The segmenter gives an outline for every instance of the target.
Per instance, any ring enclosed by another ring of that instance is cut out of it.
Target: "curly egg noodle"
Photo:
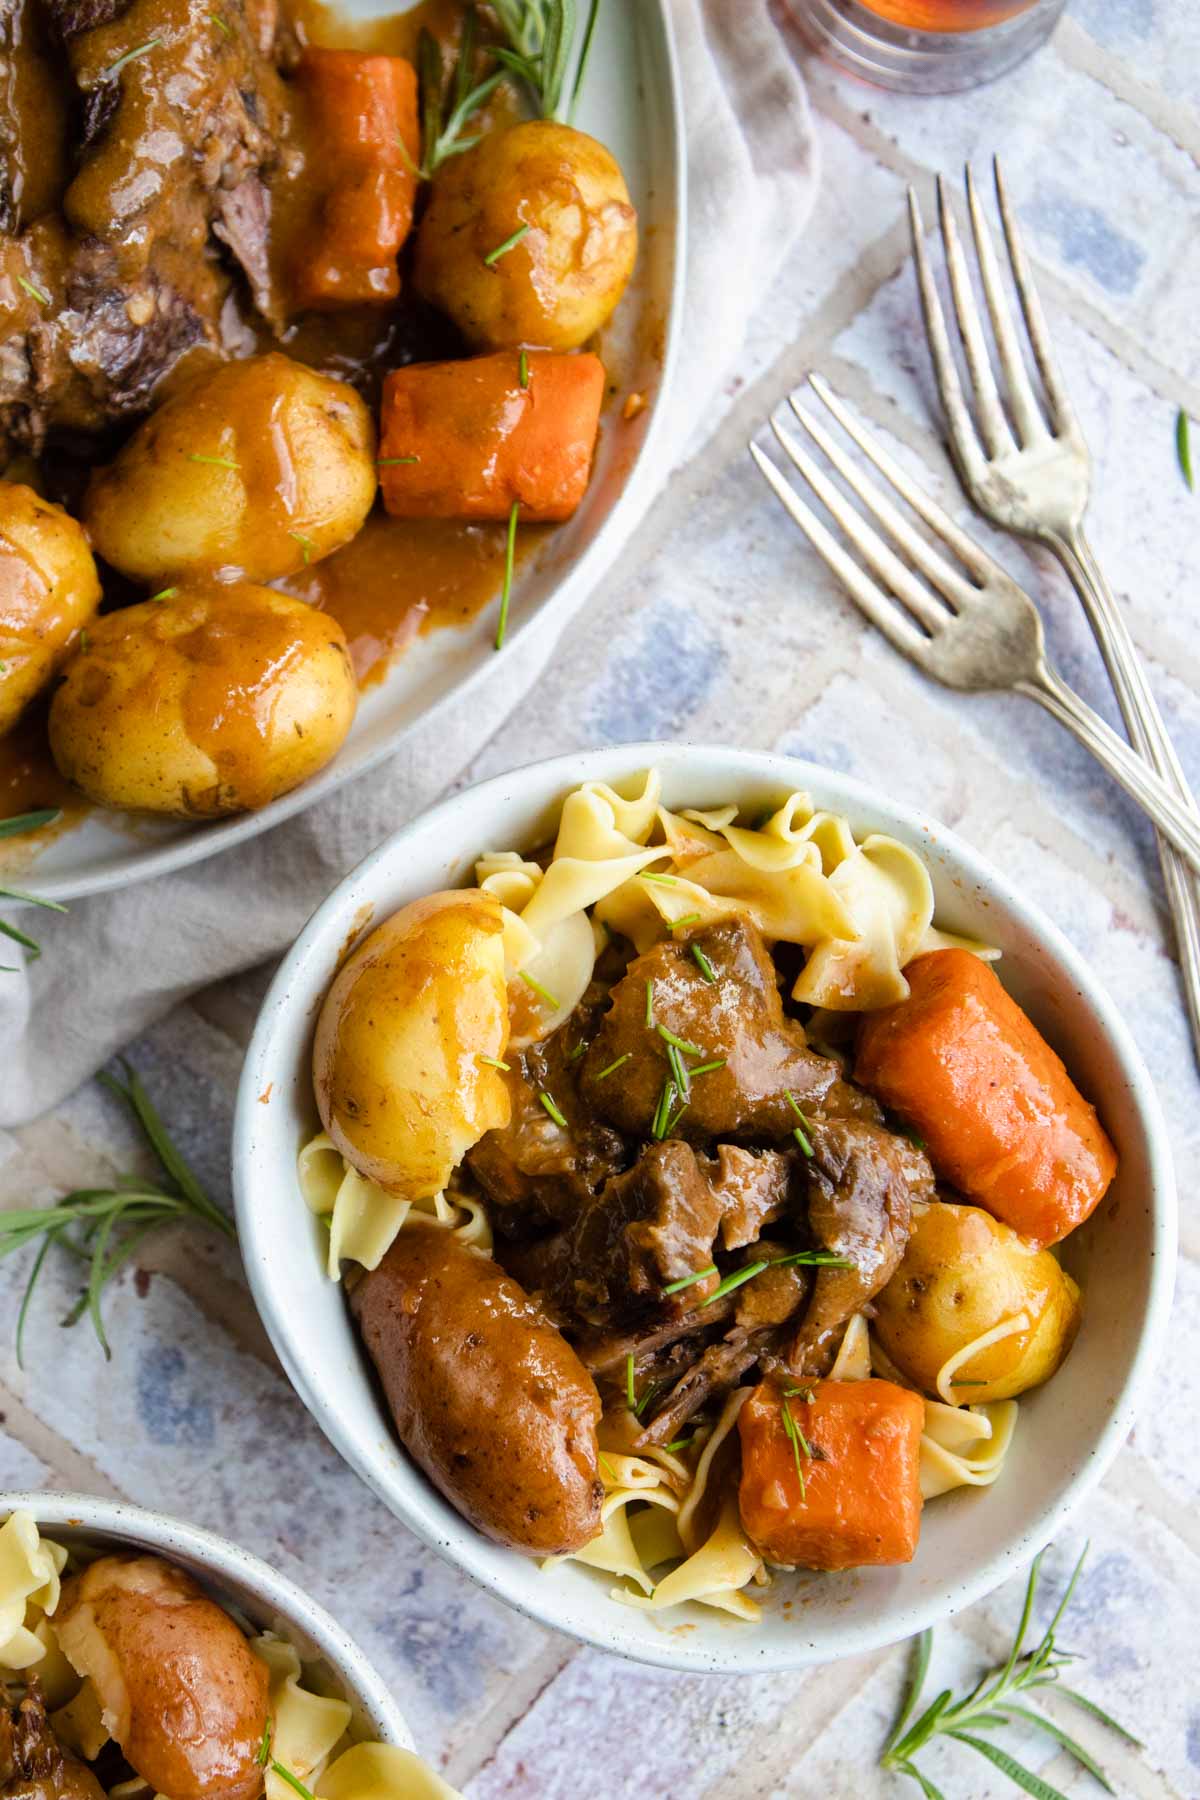
[[[751,828],[738,823],[738,806],[675,812],[661,805],[662,777],[652,769],[631,798],[602,783],[586,783],[564,799],[551,858],[544,864],[515,851],[489,852],[476,862],[476,885],[502,906],[506,972],[514,998],[511,1049],[545,1039],[570,1017],[588,986],[609,933],[622,935],[641,953],[666,937],[680,920],[700,926],[737,917],[752,921],[770,942],[794,942],[808,952],[792,998],[830,1012],[867,1012],[902,1001],[910,992],[903,967],[925,951],[956,946],[992,961],[999,952],[936,928],[932,882],[924,863],[906,845],[878,833],[857,841],[845,817],[815,809],[807,795],[795,792]],[[716,1423],[699,1425],[684,1446],[629,1451],[640,1427],[632,1412],[606,1414],[600,1425],[601,1532],[580,1551],[544,1562],[577,1561],[619,1582],[613,1597],[654,1613],[691,1601],[752,1622],[761,1612],[751,1593],[770,1584],[769,1570],[741,1527],[736,1492],[736,1422],[749,1389],[732,1393]],[[298,1177],[307,1205],[328,1227],[328,1275],[338,1280],[343,1260],[374,1270],[405,1223],[420,1219],[453,1231],[484,1254],[491,1254],[491,1230],[482,1204],[453,1186],[419,1200],[400,1199],[357,1173],[324,1131],[303,1145]],[[926,1400],[920,1466],[923,1497],[996,1480],[1016,1425],[1016,1402],[955,1406],[949,1383],[983,1341],[958,1350],[938,1375],[939,1401]],[[871,1338],[860,1314],[850,1320],[831,1379],[867,1379],[875,1371],[911,1388]],[[537,1010],[521,1006],[521,981],[543,1002]]]
[[[345,1700],[319,1691],[317,1670],[305,1668],[295,1647],[285,1639],[269,1632],[249,1639],[250,1650],[267,1668],[272,1761],[287,1769],[318,1800],[455,1800],[455,1792],[410,1751],[379,1743],[350,1743],[351,1708]],[[110,1737],[91,1680],[81,1680],[59,1645],[53,1620],[60,1599],[60,1579],[71,1555],[65,1547],[41,1535],[31,1514],[17,1510],[0,1527],[0,1684],[16,1685],[36,1675],[50,1711],[50,1723],[61,1742],[89,1760],[98,1756]],[[137,1777],[110,1788],[110,1800],[171,1800]],[[294,1800],[297,1789],[269,1766],[264,1771],[266,1800]]]

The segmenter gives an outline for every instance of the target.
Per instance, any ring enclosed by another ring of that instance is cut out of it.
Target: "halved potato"
[[[911,1236],[899,1268],[875,1301],[874,1329],[885,1351],[904,1375],[929,1395],[939,1395],[938,1374],[966,1348],[996,1330],[996,1340],[981,1346],[947,1373],[948,1389],[940,1397],[961,1405],[1012,1398],[1049,1379],[1061,1364],[1077,1332],[1081,1312],[1079,1288],[1050,1252],[1030,1245],[1007,1225],[975,1206],[937,1202],[914,1208]],[[1003,1329],[1022,1317],[1027,1321],[1022,1329]]]
[[[104,1725],[136,1772],[155,1790],[178,1800],[255,1800],[263,1788],[258,1756],[267,1722],[268,1673],[233,1620],[186,1572],[153,1556],[105,1556],[65,1583],[54,1623],[60,1645],[77,1672],[91,1682],[101,1706]]]
[[[476,890],[438,892],[403,907],[372,932],[339,971],[330,988],[318,1019],[313,1060],[315,1090],[323,1126],[339,1150],[361,1174],[403,1198],[417,1200],[440,1192],[468,1149],[488,1130],[509,1123],[511,1101],[499,1073],[486,1059],[503,1060],[509,1031],[504,961],[502,908],[496,898]]]

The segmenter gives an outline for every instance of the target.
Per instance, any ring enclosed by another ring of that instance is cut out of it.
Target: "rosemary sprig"
[[[1057,1608],[1038,1645],[1022,1655],[1023,1644],[1032,1618],[1044,1551],[1033,1560],[1018,1629],[1004,1665],[986,1672],[963,1698],[955,1701],[950,1691],[944,1689],[910,1726],[918,1706],[932,1651],[933,1630],[925,1630],[915,1642],[912,1671],[903,1704],[880,1755],[880,1766],[906,1775],[920,1787],[927,1800],[944,1800],[939,1790],[912,1760],[935,1736],[946,1736],[975,1750],[1035,1800],[1065,1800],[1060,1791],[997,1744],[977,1735],[1018,1719],[1044,1733],[1098,1781],[1109,1794],[1117,1793],[1105,1772],[1088,1751],[1055,1722],[1015,1698],[1048,1687],[1093,1716],[1136,1749],[1144,1748],[1140,1740],[1090,1699],[1063,1685],[1058,1672],[1076,1658],[1057,1649],[1056,1632],[1072,1597],[1088,1551],[1085,1545]]]
[[[840,1268],[853,1267],[850,1259],[833,1252],[818,1250],[803,1250],[780,1257],[757,1261],[733,1272],[723,1280],[716,1290],[700,1304],[707,1305],[769,1269],[793,1265]],[[716,1265],[709,1265],[664,1287],[661,1291],[664,1296],[669,1296],[718,1273]]]
[[[655,1142],[661,1142],[668,1135],[673,1111],[678,1097],[676,1085],[673,1080],[666,1080],[661,1092],[652,1123],[651,1135]]]
[[[801,1457],[811,1460],[812,1450],[791,1411],[788,1397],[782,1397],[781,1402],[781,1409],[784,1428],[792,1449],[794,1463],[799,1483],[801,1500],[806,1500],[806,1482]]]
[[[811,1132],[812,1126],[800,1108],[791,1091],[786,1089],[785,1094],[791,1109],[801,1123],[793,1129],[793,1136],[803,1155],[809,1158],[813,1157],[814,1152],[811,1140],[807,1133]]]
[[[553,995],[538,981],[524,970],[518,972],[520,979],[526,983],[552,1011],[558,1011],[560,1004],[559,1000]]]
[[[659,1035],[667,1045],[685,1054],[693,1056],[704,1056],[703,1049],[682,1038],[663,1025],[659,1024],[655,1027]]]
[[[567,77],[576,31],[576,0],[494,0],[494,10],[508,42],[494,51],[498,60],[528,88],[542,117],[561,121],[574,113],[590,53],[600,2],[592,0],[569,98],[564,104]]]
[[[423,155],[420,167],[413,165],[402,139],[397,135],[398,145],[413,174],[429,180],[443,163],[474,148],[480,142],[480,134],[463,136],[466,126],[485,104],[508,72],[505,68],[489,70],[476,80],[478,28],[475,6],[467,6],[457,57],[447,86],[440,47],[431,33],[423,29],[419,37],[417,63],[420,81]]]
[[[700,921],[702,915],[698,912],[693,912],[682,916],[670,922],[670,928],[673,932]]]
[[[16,1346],[18,1365],[22,1366],[22,1336],[31,1298],[50,1245],[58,1244],[88,1265],[87,1286],[61,1323],[72,1326],[87,1311],[106,1358],[111,1357],[100,1308],[103,1290],[148,1235],[163,1224],[182,1220],[199,1223],[235,1239],[233,1222],[210,1200],[168,1134],[138,1075],[123,1062],[124,1083],[105,1073],[98,1079],[128,1106],[168,1179],[165,1187],[133,1177],[120,1177],[115,1188],[75,1190],[49,1206],[0,1211],[0,1257],[41,1240],[18,1314]]]
[[[610,1063],[596,1075],[595,1080],[599,1082],[607,1078],[631,1059],[632,1053],[626,1052]]]
[[[271,1721],[268,1717],[256,1757],[256,1762],[259,1767],[265,1767],[270,1757]]]
[[[1176,447],[1178,463],[1184,480],[1191,491],[1195,492],[1195,486],[1190,447],[1190,426],[1188,413],[1182,408],[1178,411],[1176,425]]]
[[[277,1776],[296,1792],[304,1800],[315,1800],[311,1790],[293,1773],[277,1760],[272,1760],[270,1767],[273,1773]]]
[[[40,829],[59,820],[62,812],[57,809],[42,809],[0,820],[0,840]],[[0,919],[0,935],[19,945],[29,953],[29,960],[35,960],[42,954],[40,943],[5,920]],[[0,885],[0,898],[12,898],[62,913],[68,910],[66,906],[22,890]],[[0,972],[19,972],[13,965],[0,965]]]

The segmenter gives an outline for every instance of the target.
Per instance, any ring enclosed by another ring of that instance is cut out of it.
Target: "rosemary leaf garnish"
[[[588,1042],[582,1040],[571,1052],[567,1059],[569,1064],[577,1061],[585,1055],[589,1046]]]
[[[61,810],[48,808],[30,812],[0,820],[0,839],[37,830],[47,825],[57,822],[61,817]]]
[[[422,127],[424,154],[420,168],[415,165],[398,132],[396,141],[411,172],[421,179],[430,179],[446,160],[472,149],[481,140],[478,135],[463,137],[464,127],[485,104],[508,71],[501,67],[475,80],[477,56],[477,14],[473,4],[466,9],[456,62],[447,88],[440,46],[428,29],[420,32],[417,60],[420,79]]]
[[[665,1132],[665,1137],[672,1137],[680,1120],[688,1108],[688,1104],[685,1100],[668,1120]]]
[[[645,1023],[648,1028],[653,1028],[654,1024],[654,985],[652,979],[647,979],[645,984],[646,990]]]
[[[304,567],[309,566],[311,553],[315,547],[313,540],[305,534],[291,529],[288,533],[301,547]]]
[[[272,1760],[270,1767],[273,1772],[305,1800],[315,1800],[311,1790],[305,1786],[301,1780],[277,1760]]]
[[[631,1059],[632,1053],[627,1052],[620,1056],[599,1072],[595,1078],[598,1081],[604,1080]]]
[[[812,1126],[800,1108],[791,1091],[785,1091],[786,1097],[792,1110],[801,1123],[793,1129],[792,1134],[802,1153],[810,1159],[814,1154],[813,1146],[807,1132],[811,1132]]]
[[[792,1449],[794,1463],[800,1487],[801,1501],[806,1500],[806,1482],[801,1460],[801,1455],[811,1460],[812,1452],[799,1426],[792,1415],[789,1401],[785,1396],[781,1401],[783,1424]]]
[[[62,814],[59,809],[40,809],[0,820],[0,840],[36,830],[58,821]],[[7,921],[0,919],[0,936],[18,944],[29,953],[29,960],[36,960],[42,954],[40,943]],[[0,898],[12,898],[62,913],[68,910],[66,906],[15,888],[0,886]],[[20,969],[12,965],[0,965],[0,972],[17,973]]]
[[[1196,491],[1190,449],[1190,427],[1188,413],[1182,407],[1178,412],[1176,424],[1176,448],[1179,467],[1189,490]]]
[[[50,1244],[57,1243],[88,1264],[88,1285],[61,1323],[72,1326],[86,1310],[107,1359],[111,1355],[100,1310],[102,1292],[146,1236],[163,1224],[179,1221],[199,1223],[235,1239],[233,1222],[210,1200],[170,1138],[138,1075],[123,1062],[124,1083],[105,1073],[98,1079],[128,1106],[168,1178],[163,1187],[132,1177],[120,1178],[115,1188],[75,1190],[49,1206],[0,1211],[0,1257],[42,1239],[26,1288],[17,1321],[17,1361],[22,1368],[23,1330],[32,1294]]]
[[[575,0],[494,0],[494,9],[508,43],[493,50],[497,60],[526,85],[542,117],[550,119],[564,120],[564,93],[575,33]],[[570,97],[570,112],[574,112],[584,77],[598,13],[598,0],[592,0]]]
[[[626,1358],[626,1397],[630,1410],[634,1410],[637,1404],[636,1397],[634,1360],[633,1352],[628,1352]]]
[[[691,952],[705,980],[712,985],[716,983],[717,977],[709,960],[698,944],[691,944]]]
[[[718,1272],[714,1264],[679,1279],[664,1287],[661,1291],[664,1296],[670,1296],[706,1279]]]
[[[198,453],[189,453],[189,460],[194,463],[217,467],[232,471],[238,471],[240,466],[237,462],[232,460]]]
[[[420,459],[417,455],[407,455],[409,456],[393,457],[377,459],[376,466],[380,468],[384,467],[410,465],[419,463]]]
[[[510,1069],[510,1064],[502,1060],[490,1056],[480,1055],[478,1060],[482,1063],[493,1068],[503,1072],[508,1072]]]
[[[51,296],[33,282],[22,276],[18,276],[17,281],[19,286],[32,298],[42,305],[47,306],[51,304]]]
[[[670,930],[676,931],[684,927],[700,921],[702,915],[698,912],[693,912],[682,916],[670,922]]]
[[[120,56],[102,72],[101,80],[111,80],[127,65],[133,61],[142,58],[154,49],[161,46],[163,40],[159,37],[154,37]]]
[[[674,1454],[691,1444],[694,1440],[694,1434],[688,1436],[677,1438],[662,1446],[665,1453]]]
[[[689,1072],[692,1080],[705,1074],[716,1071],[726,1066],[726,1058],[717,1058],[691,1068]]]
[[[257,1754],[256,1759],[258,1767],[265,1767],[269,1759],[270,1751],[270,1726],[272,1721],[268,1718]]]
[[[600,0],[591,0],[590,8],[572,90],[569,112],[569,121],[573,121],[591,48],[600,7]]]
[[[538,1097],[545,1110],[556,1125],[563,1129],[567,1129],[567,1121],[551,1095],[546,1090],[541,1090]]]
[[[1092,1701],[1061,1684],[1058,1670],[1076,1659],[1056,1648],[1056,1632],[1074,1591],[1088,1550],[1086,1544],[1048,1627],[1034,1650],[1021,1654],[1032,1616],[1044,1551],[1034,1559],[1027,1584],[1020,1623],[1005,1663],[985,1673],[964,1697],[958,1700],[946,1689],[910,1724],[918,1708],[932,1650],[933,1632],[926,1629],[915,1642],[912,1673],[901,1709],[880,1755],[880,1766],[909,1776],[927,1797],[938,1791],[912,1760],[935,1736],[946,1736],[973,1749],[1036,1800],[1062,1800],[1062,1795],[1042,1777],[1025,1767],[1000,1745],[979,1736],[1016,1718],[1044,1733],[1110,1793],[1116,1792],[1105,1772],[1088,1751],[1055,1722],[1015,1698],[1046,1687],[1086,1711],[1135,1748],[1143,1748],[1141,1741]]]
[[[659,1023],[656,1027],[658,1033],[667,1044],[677,1050],[693,1056],[703,1056],[704,1052],[701,1048],[683,1039]]]
[[[523,389],[529,388],[529,365],[526,351],[522,348],[519,355],[518,368],[518,376],[519,386]]]
[[[723,1279],[713,1291],[701,1302],[701,1306],[709,1306],[754,1278],[770,1266],[769,1261],[758,1261],[735,1271]]]
[[[519,978],[527,984],[552,1011],[558,1011],[560,1004],[559,1000],[554,996],[539,982],[524,970],[518,972]]]
[[[662,1381],[653,1381],[636,1403],[634,1408],[635,1416],[639,1418],[646,1412],[652,1400],[661,1390],[664,1384]]]
[[[663,885],[677,885],[677,878],[669,875],[645,870],[641,870],[639,874],[639,878],[649,883]]]
[[[681,1098],[686,1099],[690,1098],[690,1084],[685,1064],[675,1044],[668,1042],[667,1049],[668,1061],[676,1087]]]
[[[660,1142],[666,1137],[673,1109],[678,1096],[675,1081],[669,1080],[665,1082],[659,1098],[651,1129],[651,1134],[654,1140]]]
[[[529,222],[524,222],[506,239],[483,257],[484,265],[490,268],[494,268],[498,261],[514,249],[524,239],[531,229]]]
[[[149,597],[152,602],[164,601],[171,598],[178,592],[178,588],[174,586],[169,586],[157,592]]]
[[[226,39],[230,38],[232,34],[228,25],[219,13],[214,12],[209,14],[210,21],[220,32]]]
[[[494,649],[500,650],[504,644],[514,576],[516,534],[520,502],[514,501],[509,516],[506,540],[505,561],[500,610]]]

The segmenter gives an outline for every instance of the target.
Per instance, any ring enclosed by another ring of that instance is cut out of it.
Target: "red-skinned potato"
[[[464,1244],[444,1226],[411,1224],[402,1229],[380,1264],[354,1288],[351,1303],[402,1440],[409,1453],[451,1503],[484,1534],[507,1547],[542,1556],[578,1550],[600,1532],[597,1430],[601,1409],[596,1387],[573,1350],[539,1306],[490,1258]]]
[[[176,1800],[256,1800],[262,1789],[262,1770],[257,1759],[267,1721],[268,1673],[231,1617],[182,1570],[151,1556],[102,1557],[65,1583],[54,1622],[60,1646],[79,1674],[91,1680],[101,1704],[106,1727],[134,1769],[153,1789]]]
[[[440,1192],[466,1153],[486,1131],[509,1123],[511,1101],[499,1073],[485,1059],[502,1060],[509,1037],[501,906],[494,897],[476,890],[449,890],[410,903],[381,924],[349,958],[332,983],[318,1019],[313,1060],[315,1093],[323,1125],[338,1149],[361,1174],[404,1199],[419,1200]]]

